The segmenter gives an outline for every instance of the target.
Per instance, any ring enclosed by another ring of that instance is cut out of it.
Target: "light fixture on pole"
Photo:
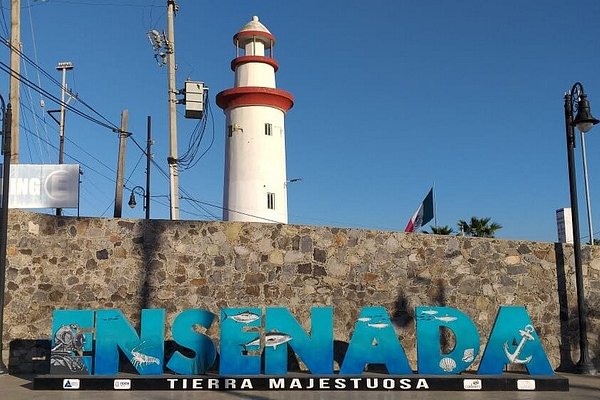
[[[587,332],[587,306],[585,301],[583,275],[581,259],[581,250],[576,179],[574,158],[575,136],[574,129],[575,127],[582,132],[587,132],[600,121],[592,117],[588,100],[581,82],[576,82],[570,91],[565,94],[564,101],[568,165],[573,232],[574,251],[578,314],[580,358],[577,367],[577,372],[590,375],[595,375],[596,371],[589,355]],[[577,115],[573,116],[573,109],[577,109]]]
[[[144,203],[143,208],[145,211],[145,219],[149,219],[150,206],[149,203],[149,197],[146,192],[142,186],[135,186],[131,191],[130,200],[129,198],[128,204],[131,209],[135,208],[137,204],[135,197],[136,190],[137,191],[139,191],[138,194],[142,195],[144,199]]]

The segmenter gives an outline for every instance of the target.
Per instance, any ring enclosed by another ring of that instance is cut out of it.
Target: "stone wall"
[[[558,244],[321,227],[248,223],[108,219],[59,217],[11,210],[9,225],[8,258],[6,277],[4,348],[17,339],[49,339],[52,311],[56,308],[119,308],[133,321],[138,321],[140,308],[166,308],[170,322],[178,311],[190,308],[204,308],[216,313],[223,307],[268,306],[287,306],[308,329],[310,306],[335,306],[335,339],[348,341],[361,306],[382,305],[388,309],[413,368],[416,364],[414,307],[418,305],[444,305],[458,308],[470,316],[477,325],[485,345],[499,305],[526,305],[554,368],[569,368],[572,359],[576,361],[578,340],[572,247]],[[591,352],[597,367],[600,359],[600,246],[583,249],[584,272],[589,313],[589,336]]]

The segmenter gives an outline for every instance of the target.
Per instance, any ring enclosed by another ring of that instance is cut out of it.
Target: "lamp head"
[[[586,95],[582,93],[579,98],[578,105],[578,111],[573,123],[577,128],[579,130],[584,133],[588,132],[592,127],[600,122],[600,121],[592,116],[589,102]]]
[[[137,203],[136,202],[134,193],[132,192],[130,196],[130,198],[128,204],[131,209],[135,208]]]

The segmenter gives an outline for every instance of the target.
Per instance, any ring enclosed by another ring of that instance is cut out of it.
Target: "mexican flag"
[[[433,187],[427,195],[419,207],[409,221],[405,229],[405,232],[414,232],[420,229],[424,225],[433,219],[434,215],[434,208],[433,191]]]

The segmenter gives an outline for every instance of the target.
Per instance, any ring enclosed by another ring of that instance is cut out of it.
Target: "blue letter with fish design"
[[[100,310],[96,312],[96,340],[95,363],[95,373],[101,375],[108,375],[117,373],[119,369],[119,354],[118,349],[120,348],[138,372],[142,375],[158,375],[163,374],[165,322],[165,309],[143,309],[141,315],[141,325],[139,338],[135,330],[120,310]]]
[[[265,360],[265,374],[287,374],[288,343],[294,351],[313,374],[333,374],[333,307],[311,307],[311,335],[308,335],[287,308],[277,307],[270,307],[266,309]]]
[[[386,309],[379,307],[364,307],[361,311],[358,320],[355,325],[355,330],[350,341],[349,346],[340,369],[340,374],[362,374],[366,365],[371,363],[380,364],[385,364],[390,374],[413,374],[404,351],[398,339]]]
[[[261,357],[259,352],[257,355],[248,354],[249,351],[255,351],[260,349],[260,343],[259,330],[255,328],[252,332],[246,328],[261,326],[261,317],[262,313],[259,308],[228,308],[221,310],[220,369],[220,375],[249,375],[260,374],[261,366]]]
[[[418,306],[416,310],[417,361],[419,374],[433,374],[437,375],[452,374],[458,374],[468,368],[473,362],[479,352],[480,340],[478,330],[470,318],[459,310],[449,307],[426,307]],[[440,351],[441,336],[440,331],[441,327],[449,328],[455,335],[455,346],[451,352],[444,354]]]

